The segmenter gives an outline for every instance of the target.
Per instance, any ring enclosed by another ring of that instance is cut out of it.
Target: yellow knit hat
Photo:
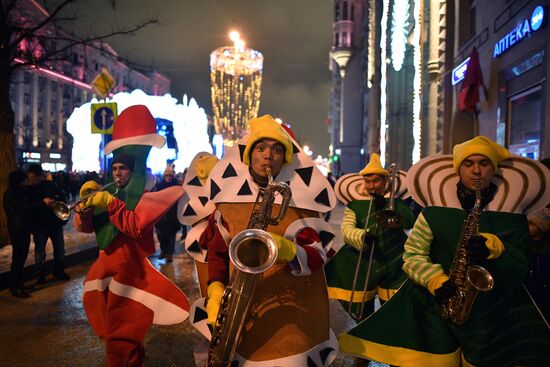
[[[264,115],[260,117],[249,120],[250,130],[250,134],[243,155],[243,163],[250,166],[250,155],[253,144],[259,140],[266,138],[276,140],[284,146],[285,150],[284,164],[288,164],[292,162],[293,148],[291,140],[286,131],[270,115]]]
[[[494,170],[496,171],[499,162],[503,160],[511,157],[511,153],[506,149],[485,136],[477,136],[475,138],[454,146],[453,151],[453,165],[456,172],[458,173],[460,167],[463,161],[470,156],[477,154],[485,156],[492,162]]]
[[[218,158],[214,155],[206,152],[199,152],[193,159],[189,167],[189,171],[194,170],[198,178],[203,182],[207,179],[210,172],[216,164],[218,162]]]
[[[389,172],[383,168],[380,161],[380,157],[377,153],[373,153],[371,157],[370,161],[359,173],[359,175],[363,176],[371,174],[377,174],[383,176],[388,176]]]

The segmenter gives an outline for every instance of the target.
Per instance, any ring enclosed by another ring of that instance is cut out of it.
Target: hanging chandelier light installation
[[[222,47],[213,51],[210,56],[210,70],[212,106],[214,114],[214,122],[217,133],[223,136],[225,144],[231,146],[246,133],[248,121],[258,115],[261,91],[263,62],[263,56],[261,52],[246,47],[238,32],[230,32],[230,38],[235,45]]]

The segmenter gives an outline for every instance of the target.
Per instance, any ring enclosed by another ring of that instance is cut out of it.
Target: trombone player
[[[376,294],[381,304],[387,301],[397,290],[406,278],[401,269],[402,263],[403,246],[407,238],[404,229],[410,229],[414,222],[414,215],[405,202],[394,198],[394,190],[397,171],[392,164],[392,174],[382,167],[378,153],[373,153],[370,162],[358,173],[362,178],[361,184],[357,185],[357,196],[362,198],[347,202],[341,227],[345,245],[325,268],[330,298],[340,300],[346,311],[358,322],[374,312],[374,301]],[[340,180],[351,179],[357,175],[345,175]],[[383,195],[389,192],[390,199],[386,200]],[[342,196],[336,195],[342,200]]]

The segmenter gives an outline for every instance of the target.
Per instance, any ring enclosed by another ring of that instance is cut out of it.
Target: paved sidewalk
[[[70,221],[64,226],[65,253],[66,261],[66,267],[73,266],[96,257],[98,252],[94,234],[89,234],[78,232],[74,230],[71,217]],[[11,245],[0,248],[0,289],[8,288],[9,275],[12,255],[12,247]],[[34,242],[31,236],[31,244],[24,271],[25,282],[34,279]],[[46,267],[50,274],[53,269],[53,247],[49,239],[46,248],[47,255],[46,260]]]

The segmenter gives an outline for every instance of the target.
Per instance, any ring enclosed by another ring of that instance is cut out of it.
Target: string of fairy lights
[[[210,69],[212,105],[214,116],[214,123],[217,133],[222,135],[225,144],[230,146],[243,136],[248,127],[247,122],[258,115],[261,92],[263,63],[264,58],[261,52],[246,47],[238,32],[230,32],[230,39],[235,43],[231,46],[221,47],[213,51],[210,56]]]

